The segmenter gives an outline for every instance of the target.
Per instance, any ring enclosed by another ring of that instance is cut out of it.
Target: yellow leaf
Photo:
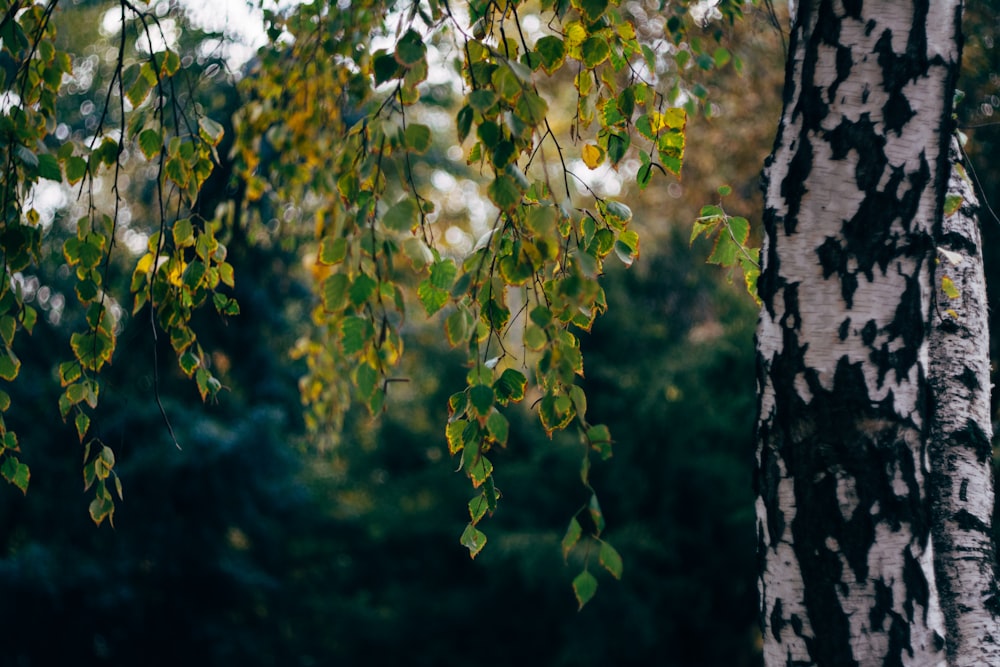
[[[579,21],[572,21],[566,25],[565,32],[565,41],[567,49],[580,45],[587,37],[587,31],[583,24]]]
[[[942,290],[948,298],[953,299],[960,297],[960,293],[952,279],[947,276],[942,276],[941,285]]]
[[[582,158],[586,165],[591,169],[595,169],[603,162],[604,156],[604,151],[598,146],[594,144],[584,144],[582,151]]]

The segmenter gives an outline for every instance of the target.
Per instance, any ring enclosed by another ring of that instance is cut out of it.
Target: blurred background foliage
[[[59,303],[72,281],[57,252],[36,277],[34,299],[42,313],[14,390],[21,399],[9,422],[21,435],[32,477],[30,494],[0,485],[0,665],[466,665],[713,665],[738,667],[758,664],[752,491],[753,347],[754,306],[739,286],[703,262],[708,247],[687,247],[690,223],[723,183],[734,187],[726,210],[758,220],[758,173],[778,120],[783,72],[782,39],[764,12],[755,10],[732,29],[731,42],[745,64],[742,77],[727,69],[710,75],[711,114],[691,119],[683,180],[658,179],[642,194],[623,191],[644,237],[642,257],[631,269],[610,266],[605,284],[610,308],[583,340],[591,421],[608,424],[616,440],[615,457],[590,471],[608,521],[608,535],[626,561],[620,583],[601,573],[599,595],[579,613],[569,584],[580,565],[564,563],[559,543],[568,521],[589,498],[578,477],[582,445],[570,434],[546,438],[527,404],[510,412],[511,434],[496,480],[504,499],[490,526],[490,543],[475,562],[458,542],[470,489],[449,458],[443,432],[447,396],[463,385],[465,371],[434,323],[409,325],[403,382],[391,386],[387,411],[374,421],[364,409],[350,411],[335,445],[312,442],[303,423],[298,381],[305,369],[291,355],[312,308],[309,270],[282,237],[292,234],[266,197],[251,204],[226,238],[242,315],[226,322],[213,313],[200,314],[199,336],[227,390],[207,406],[177,368],[166,341],[152,339],[145,310],[127,320],[94,424],[99,437],[114,448],[126,492],[112,526],[95,527],[87,515],[76,432],[60,421],[53,399],[60,387],[54,367],[64,357],[75,323]],[[997,191],[1000,169],[985,157],[1000,149],[995,114],[1000,108],[997,1],[969,7],[965,105],[959,110],[978,177],[988,198]],[[72,132],[87,133],[107,67],[98,3],[80,1],[61,10],[62,35],[84,46],[75,72],[89,72],[90,81],[68,89],[63,99]],[[214,118],[227,119],[241,102],[233,82],[253,69],[229,73],[213,36],[172,13],[191,74],[209,83],[191,94]],[[414,172],[443,197],[462,187],[460,170],[433,153]],[[237,199],[222,144],[223,163],[198,202],[208,212]],[[990,212],[982,216],[993,292],[1000,288],[1000,222]],[[53,204],[48,243],[60,248],[74,204],[70,199]],[[142,234],[144,179],[132,172],[134,234]],[[153,394],[156,363],[159,395],[181,448],[175,447]],[[434,179],[435,169],[458,175]]]

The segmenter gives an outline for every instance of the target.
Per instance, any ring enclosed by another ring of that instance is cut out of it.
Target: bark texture
[[[763,262],[759,291],[763,304],[758,331],[758,526],[761,615],[767,665],[945,665],[946,624],[939,601],[931,528],[927,440],[932,396],[928,382],[928,337],[935,236],[947,181],[951,102],[960,54],[960,1],[808,1],[799,2],[790,45],[783,113],[774,149],[766,168]]]
[[[950,201],[937,236],[938,258],[935,268],[935,297],[929,341],[929,381],[934,401],[928,450],[931,463],[932,530],[938,586],[945,619],[948,661],[949,665],[1000,665],[1000,624],[995,576],[996,558],[992,535],[994,492],[992,466],[987,303],[976,197],[962,166],[957,140],[953,140],[951,159],[954,165],[948,185],[948,196],[961,204],[956,211]]]

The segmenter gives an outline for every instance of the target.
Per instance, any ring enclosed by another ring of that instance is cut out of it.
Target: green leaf
[[[469,389],[469,399],[472,409],[481,417],[485,417],[489,414],[495,399],[495,395],[492,387],[485,385],[475,385]]]
[[[608,7],[608,0],[573,0],[572,6],[580,10],[588,21],[592,23],[598,20]]]
[[[511,402],[516,403],[524,399],[525,395],[527,380],[524,374],[514,369],[505,369],[499,378],[494,382],[493,387],[497,402],[502,405],[506,405]]]
[[[731,59],[731,54],[725,47],[718,47],[714,52],[713,57],[714,63],[717,68],[720,68],[726,65]]]
[[[21,363],[14,353],[9,349],[0,353],[0,378],[9,382],[13,381],[18,375]]]
[[[385,214],[383,218],[383,224],[388,228],[395,231],[409,231],[415,228],[419,222],[420,211],[418,202],[412,197],[406,197],[392,206]]]
[[[448,258],[435,262],[431,267],[429,279],[433,286],[445,290],[449,290],[453,285],[457,271],[457,267],[452,259]]]
[[[347,304],[347,290],[350,279],[345,275],[341,273],[335,273],[323,281],[323,289],[322,293],[323,301],[323,310],[329,313],[336,313],[342,311]]]
[[[199,358],[188,348],[178,359],[179,365],[180,367],[187,377],[191,377],[200,364]]]
[[[552,74],[561,67],[565,59],[566,51],[565,43],[558,37],[552,35],[548,35],[539,39],[534,46],[541,59],[541,64],[546,73]]]
[[[473,525],[477,524],[486,514],[489,508],[488,502],[484,494],[480,494],[469,501],[468,506],[471,521]]]
[[[473,523],[469,523],[465,529],[460,539],[460,543],[469,550],[471,558],[475,558],[482,550],[486,543],[487,539],[485,534],[477,529]]]
[[[38,156],[38,176],[45,179],[62,182],[62,173],[60,168],[58,159],[53,154],[43,153]]]
[[[460,109],[457,115],[457,120],[456,124],[459,143],[463,143],[470,133],[474,115],[473,109],[468,105]]]
[[[506,446],[509,434],[509,423],[505,416],[496,411],[490,413],[486,423],[487,431],[490,437],[500,446]]]
[[[616,219],[622,223],[626,224],[631,221],[633,215],[631,209],[626,205],[617,201],[608,201],[606,205],[606,215]]]
[[[113,501],[109,495],[100,494],[93,499],[89,506],[89,512],[93,522],[99,526],[105,518],[113,519],[114,507]]]
[[[610,458],[612,453],[612,441],[609,429],[606,425],[601,424],[592,426],[586,430],[586,437],[591,447],[597,451],[603,460]]]
[[[610,47],[606,39],[599,36],[590,36],[582,43],[580,47],[584,65],[589,68],[596,67],[607,59],[610,53]]]
[[[321,242],[318,259],[321,264],[328,265],[334,265],[338,264],[344,260],[346,256],[347,246],[347,239],[343,237],[334,238],[332,237],[324,237]]]
[[[354,281],[349,290],[349,297],[351,302],[356,306],[360,306],[367,302],[369,298],[373,295],[376,289],[377,285],[376,281],[365,274],[360,274]]]
[[[354,374],[355,384],[361,397],[370,397],[376,390],[379,377],[378,372],[372,365],[366,362],[362,362],[357,368]]]
[[[627,133],[610,133],[607,138],[608,150],[608,156],[613,165],[617,165],[624,157],[631,143],[630,135]]]
[[[638,236],[632,229],[621,233],[614,246],[615,253],[618,257],[627,267],[631,266],[638,254]]]
[[[424,154],[430,148],[432,135],[429,127],[422,124],[412,123],[407,125],[404,135],[404,140],[406,147],[418,154]]]
[[[224,130],[223,126],[209,117],[203,116],[198,119],[199,129],[199,136],[210,145],[214,147],[220,143],[224,135]]]
[[[462,419],[458,419],[449,422],[446,428],[446,437],[450,454],[454,455],[463,450],[465,443],[463,435],[466,428],[470,425],[469,421]]]
[[[733,266],[741,254],[741,249],[748,239],[749,233],[749,222],[744,217],[727,217],[724,222],[725,228],[718,233],[712,252],[708,258],[707,262],[727,267]]]
[[[190,178],[189,173],[182,160],[176,157],[172,157],[164,163],[164,173],[166,177],[178,186],[182,188],[186,188]]]
[[[502,174],[493,181],[488,188],[488,195],[495,205],[501,210],[511,212],[521,201],[523,192],[514,179],[510,176],[506,174]]]
[[[523,90],[524,85],[512,68],[511,66],[501,66],[496,69],[491,77],[494,88],[501,98],[510,103],[513,103]]]
[[[87,169],[87,162],[83,158],[76,156],[70,156],[65,163],[65,172],[67,180],[71,186],[77,183],[85,176]]]
[[[536,351],[541,350],[547,344],[548,339],[543,329],[537,326],[530,324],[525,327],[523,336],[524,344],[528,349]]]
[[[402,246],[403,252],[412,263],[415,269],[420,270],[434,261],[434,256],[427,244],[421,239],[415,236],[410,236],[403,239]]]
[[[626,119],[620,110],[616,99],[612,98],[607,100],[600,107],[602,124],[606,127],[612,127],[623,123]]]
[[[480,488],[492,474],[493,470],[493,466],[489,459],[480,454],[466,469],[474,488]],[[466,454],[473,451],[473,448],[466,446]]]
[[[369,320],[361,317],[352,316],[344,319],[341,326],[342,334],[342,343],[344,353],[350,355],[361,351],[374,334],[374,330]]]
[[[402,70],[394,55],[383,52],[376,54],[373,60],[373,66],[375,85],[377,86],[401,75]]]
[[[622,559],[618,552],[607,542],[602,542],[599,553],[599,562],[611,575],[617,579],[621,579],[623,568],[623,564]]]
[[[497,103],[498,97],[494,91],[487,89],[477,89],[469,93],[469,104],[472,108],[481,113],[485,113]]]
[[[539,95],[532,91],[525,91],[518,100],[515,107],[515,114],[530,126],[534,126],[538,125],[544,121],[548,110],[547,102]]]
[[[423,41],[423,37],[416,31],[411,29],[406,32],[397,44],[395,50],[395,59],[401,65],[408,68],[413,66],[424,59],[426,51],[426,47]]]
[[[584,570],[573,580],[572,585],[580,610],[595,596],[598,585],[597,579],[587,570]]]
[[[460,344],[467,342],[472,333],[474,323],[472,314],[466,309],[462,308],[456,310],[450,314],[446,320],[445,327],[446,334],[449,343],[452,347],[456,347]]]
[[[138,108],[147,98],[152,87],[146,77],[140,75],[133,83],[126,93],[126,95],[133,108]]]
[[[418,301],[419,299],[429,317],[439,311],[449,300],[449,292],[445,289],[435,286],[430,279],[425,279],[418,284],[417,291]]]
[[[582,533],[582,526],[574,516],[569,523],[568,527],[561,541],[561,546],[564,560],[568,559],[568,555],[580,540]]]
[[[0,474],[9,482],[13,484],[26,494],[30,479],[30,472],[29,467],[12,456],[7,456],[0,468]]]
[[[588,512],[595,527],[598,535],[605,529],[605,522],[601,508],[598,500],[596,494],[592,494],[588,507]]]
[[[90,419],[88,415],[83,412],[78,412],[74,420],[75,425],[78,435],[79,441],[82,443],[89,429],[90,423]]]
[[[162,149],[163,141],[160,131],[149,128],[145,128],[138,136],[138,142],[141,150],[147,160],[151,160],[159,154]]]
[[[168,76],[173,76],[181,68],[181,61],[179,56],[175,51],[167,50],[162,53],[162,73]]]
[[[16,330],[16,319],[11,315],[5,315],[0,318],[0,337],[9,348],[12,345]]]
[[[576,413],[582,422],[585,418],[587,407],[587,402],[584,390],[579,385],[573,385],[569,387],[569,395]]]

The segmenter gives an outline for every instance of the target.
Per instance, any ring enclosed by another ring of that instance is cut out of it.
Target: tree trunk
[[[956,0],[875,3],[816,1],[799,2],[791,39],[781,125],[765,173],[764,243],[759,291],[763,305],[758,331],[758,525],[761,616],[767,665],[945,665],[948,629],[938,588],[932,529],[935,524],[929,490],[933,394],[927,375],[936,241],[948,179],[951,102],[959,63],[961,3]],[[951,497],[952,486],[941,482],[937,496]],[[975,374],[984,372],[977,362],[959,363]],[[978,506],[965,510],[982,521]],[[935,465],[935,475],[951,475]],[[987,375],[975,379],[986,388]]]
[[[992,534],[994,492],[992,468],[988,335],[985,281],[975,194],[961,164],[957,138],[951,148],[952,171],[948,186],[948,206],[937,236],[938,260],[935,266],[934,300],[928,344],[930,349],[928,378],[934,400],[928,448],[931,472],[929,487],[932,504],[932,532],[937,580],[945,619],[947,656],[949,665],[1000,665],[1000,634],[995,577],[996,560]]]

